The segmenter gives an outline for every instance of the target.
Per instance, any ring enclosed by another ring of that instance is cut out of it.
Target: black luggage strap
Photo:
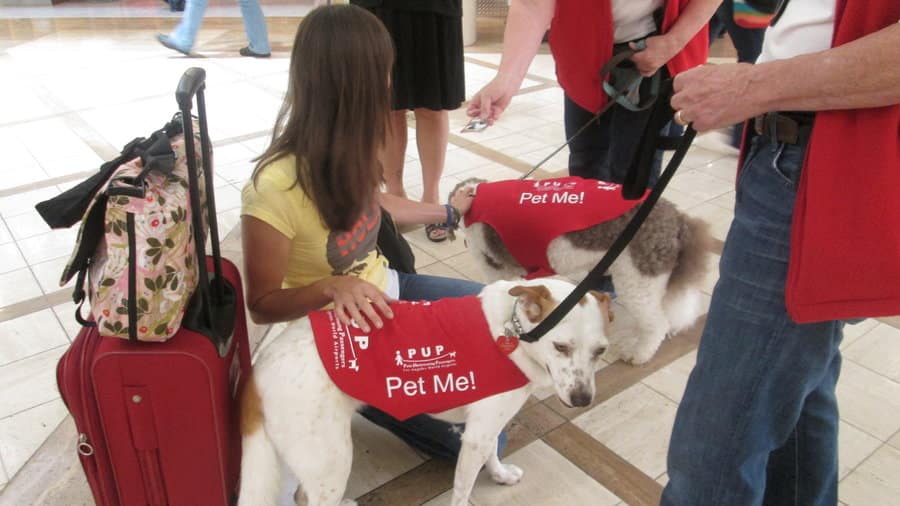
[[[192,209],[201,210],[199,190],[199,172],[196,161],[196,148],[193,136],[193,127],[190,120],[193,103],[196,98],[199,121],[201,160],[206,189],[206,201],[213,266],[212,278],[206,267],[205,238],[202,232],[202,212],[192,212],[192,223],[197,260],[198,276],[198,286],[191,298],[182,321],[182,326],[209,337],[223,358],[227,353],[234,334],[236,312],[243,309],[237,307],[237,290],[241,290],[241,286],[233,286],[223,275],[215,202],[211,155],[212,151],[208,130],[205,100],[205,69],[194,67],[186,70],[179,83],[176,93],[176,100],[185,120],[183,124],[189,179],[189,196]]]

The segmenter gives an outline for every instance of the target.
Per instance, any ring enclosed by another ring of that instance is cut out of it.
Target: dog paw
[[[517,484],[521,479],[523,477],[524,471],[517,466],[510,464],[501,464],[500,468],[495,472],[491,472],[491,476],[494,482],[499,483],[497,484],[511,485]]]
[[[618,359],[626,362],[630,362],[631,356],[631,351],[634,347],[634,341],[629,341],[627,342],[612,342],[603,356],[603,359],[610,363],[616,362]]]
[[[622,360],[633,365],[641,365],[646,363],[652,359],[655,353],[655,349],[640,349],[630,350],[622,355]]]

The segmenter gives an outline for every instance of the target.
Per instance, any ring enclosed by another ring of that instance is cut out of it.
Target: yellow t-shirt
[[[305,286],[331,275],[356,275],[385,291],[387,283],[387,260],[377,252],[376,246],[381,217],[380,210],[377,206],[366,212],[349,232],[334,232],[327,229],[314,205],[296,181],[295,157],[291,155],[277,160],[264,167],[255,182],[251,178],[242,190],[242,215],[251,216],[265,222],[291,240],[288,266],[282,286],[286,288]]]

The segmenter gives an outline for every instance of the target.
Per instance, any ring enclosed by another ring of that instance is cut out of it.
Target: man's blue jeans
[[[238,0],[249,45],[248,46],[251,51],[258,54],[267,54],[271,53],[265,19],[258,0]],[[208,0],[188,0],[181,21],[170,36],[177,47],[185,52],[189,52],[193,46],[207,7]]]
[[[461,448],[461,435],[463,427],[423,415],[415,416],[401,422],[379,410],[367,405],[359,412],[366,418],[374,423],[387,429],[411,446],[429,455],[455,461]],[[469,295],[476,295],[484,288],[482,284],[466,280],[417,274],[408,274],[399,272],[400,300],[435,300],[447,297],[459,297]],[[505,443],[505,434],[501,434],[497,451],[502,451],[502,447]]]
[[[754,140],[738,180],[735,213],[720,263],[720,278],[715,288],[706,326],[700,341],[697,358],[675,420],[668,456],[669,481],[660,504],[685,506],[800,505],[836,505],[838,465],[837,457],[838,411],[835,390],[841,363],[839,348],[844,323],[835,321],[798,325],[787,316],[784,299],[789,253],[790,226],[805,147],[779,144],[759,136]]]

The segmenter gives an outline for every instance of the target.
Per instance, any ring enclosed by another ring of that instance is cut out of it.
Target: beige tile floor
[[[209,114],[215,150],[218,211],[228,254],[239,258],[239,190],[250,173],[251,161],[264,147],[287,80],[288,51],[296,24],[309,5],[264,1],[275,54],[270,60],[251,60],[235,57],[244,38],[234,5],[214,1],[196,48],[203,58],[183,58],[159,46],[152,38],[176,20],[155,0],[129,0],[123,3],[71,2],[52,8],[0,8],[0,312],[0,504],[73,504],[89,501],[71,449],[74,434],[55,384],[54,365],[78,330],[67,289],[56,282],[74,241],[75,230],[49,231],[32,207],[76,183],[117,152],[126,141],[157,128],[176,109],[171,90],[185,68],[199,65],[207,69]],[[471,499],[474,505],[653,504],[665,479],[665,453],[672,421],[695,356],[697,328],[671,340],[652,363],[639,369],[615,363],[600,372],[605,392],[591,408],[572,413],[558,406],[549,391],[537,396],[512,424],[509,460],[526,469],[526,478],[517,487],[498,487],[482,476]],[[840,501],[849,505],[900,505],[900,327],[895,320],[871,320],[848,328],[844,344],[844,370],[837,390],[842,405]],[[555,83],[553,60],[544,50],[534,61],[522,89],[500,123],[479,135],[456,134],[466,120],[461,111],[454,112],[442,192],[471,175],[494,180],[519,176],[563,141],[562,92]],[[353,424],[358,449],[348,492],[366,504],[447,504],[450,469],[413,452],[384,431],[359,418]],[[723,240],[731,218],[736,155],[714,134],[700,136],[666,194],[684,210],[710,222],[715,236]],[[407,232],[421,272],[480,279],[461,242],[433,244],[418,229]],[[479,43],[467,49],[465,70],[468,96],[491,78],[499,61],[498,20],[479,19]],[[415,125],[411,118],[405,180],[411,196],[421,195],[421,174],[414,141]],[[542,169],[540,176],[565,174],[567,151],[563,150]],[[709,295],[716,280],[714,263],[704,289]],[[258,339],[278,329],[253,328]]]

